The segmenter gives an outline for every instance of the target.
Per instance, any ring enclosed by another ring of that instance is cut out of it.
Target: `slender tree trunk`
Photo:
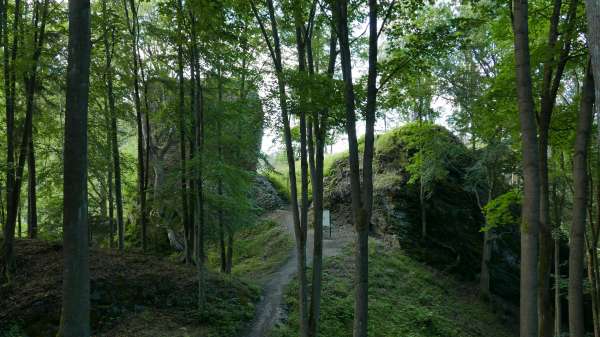
[[[300,337],[308,336],[308,281],[306,273],[306,241],[308,225],[308,178],[307,145],[307,123],[305,100],[307,98],[301,95],[300,100],[299,110],[300,146],[300,164],[301,186],[300,221],[300,226],[301,232],[296,241],[297,247],[300,288]],[[298,6],[295,6],[294,13],[296,28],[296,41],[299,65],[298,70],[302,73],[306,73],[306,54],[305,41],[306,35],[304,31],[304,23]]]
[[[594,268],[595,270],[594,260],[594,256],[595,252],[592,244],[593,238],[590,238],[590,240],[586,240],[587,262],[587,266],[588,280],[590,284],[590,294],[592,302],[592,314],[593,320],[592,320],[594,332],[594,337],[598,337],[599,333],[597,323],[598,325],[599,314],[597,310],[598,308],[598,290],[595,285],[597,284],[597,280],[595,279]]]
[[[234,233],[230,226],[227,226],[227,243],[226,262],[226,266],[225,273],[227,274],[231,274],[232,268],[233,253],[234,237]]]
[[[35,158],[34,145],[32,140],[30,136],[29,144],[28,163],[28,234],[29,238],[35,239],[37,236],[37,230],[38,226],[37,219],[37,209],[36,186],[37,185],[36,178],[36,171]]]
[[[21,238],[22,230],[22,213],[21,215],[22,210],[22,206],[19,201],[17,207],[17,232],[19,240]]]
[[[334,16],[337,28],[340,49],[342,74],[345,85],[344,96],[346,115],[346,130],[348,137],[350,176],[353,217],[356,234],[355,266],[356,270],[355,289],[354,337],[367,337],[368,295],[368,234],[369,226],[368,211],[365,207],[364,202],[365,198],[361,190],[358,143],[356,133],[355,97],[352,79],[352,69],[348,28],[347,0],[337,0],[335,4]],[[376,71],[372,67],[374,52],[372,44],[373,35],[371,31],[370,38],[369,59],[369,73]],[[376,3],[372,0],[369,2],[370,12],[370,25],[376,25],[376,21],[371,21],[377,14],[373,12]],[[373,145],[365,141],[365,153],[372,151],[366,147]],[[372,163],[363,163],[363,169]],[[372,100],[373,108],[373,112],[376,104]],[[375,100],[375,96],[367,99]],[[367,115],[372,112],[368,111]]]
[[[553,317],[550,288],[550,272],[552,263],[553,251],[552,226],[550,222],[549,200],[548,165],[548,143],[550,123],[558,91],[571,48],[578,0],[571,0],[566,18],[566,24],[562,46],[557,58],[554,52],[549,52],[546,60],[543,65],[543,79],[541,87],[540,110],[538,121],[539,127],[539,154],[540,186],[540,235],[539,242],[540,256],[538,268],[539,274],[538,303],[539,331],[539,337],[552,337],[553,331]],[[547,45],[550,51],[555,50],[559,35],[558,29],[560,22],[562,0],[554,0],[553,14],[550,19],[550,26]]]
[[[516,0],[513,4],[513,19],[515,62],[517,83],[518,105],[520,119],[522,139],[524,185],[523,192],[524,196],[522,210],[521,244],[520,310],[520,337],[538,337],[538,318],[537,305],[538,279],[537,275],[538,265],[538,238],[540,197],[538,148],[531,79],[528,24],[528,0]]]
[[[30,237],[34,238],[37,233],[37,213],[36,190],[36,175],[35,156],[33,138],[33,116],[37,84],[37,72],[40,58],[45,38],[45,28],[48,12],[48,0],[44,0],[43,5],[36,1],[34,5],[35,6],[34,23],[35,28],[34,37],[34,50],[32,56],[32,67],[29,74],[25,76],[24,81],[26,85],[26,121],[23,140],[21,146],[20,160],[27,160],[28,164],[28,183],[29,187],[28,194],[28,225]],[[37,26],[41,20],[40,27]],[[19,187],[21,186],[17,186],[17,195]]]
[[[227,262],[225,238],[223,206],[219,205],[217,218],[218,222],[220,252],[221,272],[225,273],[227,269]],[[219,116],[217,120],[217,129],[218,157],[220,165],[224,165],[222,142],[222,131],[221,120],[222,116]],[[219,112],[223,115],[223,81],[220,67],[218,70],[218,96]],[[217,192],[219,197],[223,199],[223,183],[221,175],[218,175],[217,182]]]
[[[372,165],[374,153],[374,129],[375,121],[377,92],[376,85],[377,75],[378,35],[377,0],[369,0],[369,36],[368,71],[365,139],[363,165],[363,185],[361,188],[364,211],[364,219],[357,221],[356,231],[357,235],[356,262],[356,268],[358,272],[355,296],[354,337],[366,337],[368,327],[368,236],[371,220],[373,197],[373,174]]]
[[[591,73],[591,69],[587,69],[583,87],[580,114],[578,119],[573,167],[573,178],[575,187],[571,232],[570,230],[569,270],[569,332],[571,337],[581,337],[585,336],[584,317],[583,288],[584,254],[584,238],[586,219],[588,177],[587,172],[587,150],[592,122],[594,91],[594,81]]]
[[[194,114],[195,132],[194,143],[195,147],[194,158],[194,169],[196,193],[195,200],[195,211],[196,238],[195,242],[196,250],[196,262],[198,278],[198,308],[201,313],[205,313],[206,307],[205,280],[205,271],[204,262],[205,258],[204,251],[204,216],[203,193],[202,170],[203,161],[202,160],[203,136],[203,104],[202,89],[200,85],[200,75],[199,58],[197,46],[196,25],[196,17],[192,10],[190,14],[191,18],[192,38],[191,44],[192,54],[192,65],[195,69],[195,77],[193,78],[194,94]]]
[[[425,187],[424,183],[423,174],[420,174],[419,183],[419,205],[421,217],[421,237],[424,241],[425,240],[427,235],[427,223],[425,203]]]
[[[65,120],[64,169],[64,212],[63,247],[64,255],[63,296],[60,329],[59,327],[58,337],[90,337],[90,291],[89,274],[87,200],[87,121],[90,54],[91,45],[90,38],[90,4],[88,0],[70,0],[69,5],[69,36],[66,107]]]
[[[480,289],[481,293],[484,298],[489,298],[491,294],[490,289],[490,281],[489,266],[489,262],[491,258],[491,244],[490,235],[491,237],[490,228],[484,232],[484,238],[482,260],[481,264],[480,283]]]
[[[271,28],[271,37],[270,39],[260,15],[252,0],[251,2],[252,10],[256,19],[259,24],[263,37],[269,49],[277,77],[280,108],[283,125],[288,169],[291,207],[294,225],[297,253],[301,256],[305,240],[304,231],[300,219],[300,214],[298,206],[297,187],[294,151],[293,149],[288,107],[281,51],[280,40],[273,2],[272,0],[266,0],[267,4]],[[307,311],[306,290],[303,285],[306,285],[306,274],[305,261],[301,261],[301,257],[299,255],[298,272],[301,288],[299,292],[300,332],[300,336],[306,336],[307,328],[305,324],[305,320]]]
[[[319,328],[321,297],[322,280],[323,238],[323,169],[325,142],[327,127],[328,109],[325,109],[320,117],[316,113],[314,118],[315,122],[314,124],[316,143],[315,174],[313,188],[314,212],[314,242],[312,283],[311,306],[309,314],[309,336],[314,337],[318,335]],[[330,30],[329,55],[329,59],[327,71],[327,77],[332,78],[334,71],[336,56],[337,37],[335,31],[335,25],[332,24]],[[312,44],[309,44],[307,50],[310,52],[306,55],[312,55]],[[312,64],[311,60],[308,64]]]
[[[139,215],[139,223],[142,232],[141,236],[142,244],[142,248],[145,249],[146,209],[146,196],[145,183],[146,179],[145,164],[144,148],[143,127],[141,105],[140,97],[138,44],[138,33],[137,29],[138,25],[137,9],[135,4],[135,0],[129,0],[129,5],[132,15],[133,22],[130,21],[129,14],[129,10],[127,4],[125,4],[125,11],[128,28],[132,39],[133,72],[134,84],[134,100],[136,113],[137,135],[137,152],[138,160],[137,165],[138,175],[137,179],[138,189]],[[120,234],[119,250],[124,250],[124,242],[121,242],[122,231]]]
[[[18,39],[18,29],[20,18],[20,0],[15,0],[15,7],[12,48],[9,47],[8,30],[8,0],[3,0],[3,7],[2,20],[4,61],[4,90],[6,115],[7,159],[6,163],[7,171],[7,217],[3,232],[4,237],[2,251],[3,256],[2,277],[7,278],[14,268],[13,244],[17,211],[17,206],[14,196],[16,193],[16,186],[15,157],[14,159],[15,139],[14,129],[15,121],[15,92],[14,88],[15,76],[15,61],[17,53]]]
[[[115,40],[115,27],[108,27],[109,14],[107,8],[107,0],[103,0],[102,5],[103,16],[105,24],[103,38],[105,53],[105,68],[110,121],[110,145],[114,175],[114,191],[117,215],[116,221],[118,236],[118,247],[121,252],[124,248],[124,228],[123,205],[122,186],[121,177],[120,156],[118,140],[118,131],[114,92],[113,85],[113,76],[112,57],[114,52]],[[111,226],[111,245],[114,237],[114,231]],[[109,39],[109,32],[110,34],[110,42]]]
[[[555,302],[554,305],[555,311],[554,324],[555,336],[561,336],[561,322],[562,317],[561,312],[561,306],[560,283],[560,237],[557,235],[554,239],[554,267],[555,271],[554,282],[554,298]]]
[[[182,219],[184,228],[185,244],[185,260],[188,264],[192,263],[193,257],[193,250],[192,222],[190,218],[188,203],[187,172],[186,161],[186,121],[184,113],[185,107],[185,94],[183,52],[182,40],[185,29],[183,23],[183,8],[182,1],[178,0],[177,13],[178,26],[181,33],[177,51],[178,59],[178,105],[179,125],[180,161],[181,177],[180,181],[181,187]]]
[[[600,57],[600,3],[596,0],[585,0],[588,29],[588,35],[587,39],[591,57],[593,76],[596,80],[596,82],[600,82]],[[595,111],[596,115],[600,116],[600,85],[596,85],[594,94],[595,98]]]
[[[115,226],[114,221],[114,197],[113,186],[114,182],[113,175],[113,163],[111,159],[108,166],[108,177],[107,181],[108,189],[108,206],[109,228],[109,234],[108,241],[110,250],[114,247],[114,230]],[[110,131],[110,127],[109,132],[108,138],[109,147],[112,150],[111,136]]]

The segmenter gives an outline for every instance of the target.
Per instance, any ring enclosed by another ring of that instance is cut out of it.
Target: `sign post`
[[[325,228],[329,228],[329,236],[331,239],[332,235],[332,228],[330,218],[330,210],[326,209],[323,209],[323,227]]]

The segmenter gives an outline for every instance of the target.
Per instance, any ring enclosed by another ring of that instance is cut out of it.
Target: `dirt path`
[[[269,279],[265,284],[263,290],[263,295],[257,307],[255,317],[249,331],[244,335],[247,337],[265,337],[271,329],[283,316],[283,311],[281,307],[284,290],[293,278],[297,270],[297,254],[295,246],[290,252],[290,258]],[[337,255],[341,253],[343,247],[351,240],[351,236],[347,233],[338,230],[332,235],[333,239],[329,239],[329,233],[324,233],[323,252],[323,258]],[[292,237],[294,237],[293,217],[291,211],[285,210],[278,210],[269,215],[270,218],[286,228]],[[312,230],[309,230],[307,240],[307,259],[308,263],[312,263],[314,235]]]

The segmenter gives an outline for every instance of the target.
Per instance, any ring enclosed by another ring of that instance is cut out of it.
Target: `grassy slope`
[[[280,226],[277,222],[270,220],[264,220],[255,226],[242,230],[236,234],[234,247],[232,275],[237,278],[241,278],[250,282],[258,282],[278,268],[288,257],[293,245],[292,239],[285,229]],[[209,265],[216,270],[220,267],[220,257],[216,247],[212,246],[209,255]]]
[[[491,310],[490,306],[482,302],[474,295],[474,287],[466,286],[455,280],[409,258],[398,248],[385,248],[371,240],[369,283],[369,336],[374,337],[503,337],[515,336]],[[352,335],[353,305],[353,261],[350,249],[346,249],[344,255],[325,260],[322,308],[320,328],[320,337],[343,337]],[[291,309],[288,321],[276,328],[272,335],[278,337],[296,336],[298,331],[297,292],[296,283],[286,291],[286,301]]]

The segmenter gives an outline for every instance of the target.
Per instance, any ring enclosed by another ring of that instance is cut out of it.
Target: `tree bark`
[[[554,308],[555,309],[554,326],[555,336],[561,336],[561,329],[562,321],[561,306],[560,283],[560,239],[558,235],[554,240],[554,268],[555,272],[554,281],[554,301],[555,299]]]
[[[323,170],[325,143],[327,128],[328,109],[324,109],[321,113],[320,119],[317,113],[313,119],[315,120],[314,125],[316,144],[315,169],[313,189],[314,211],[314,241],[313,264],[311,304],[309,315],[309,337],[317,337],[319,328],[321,297],[322,280],[323,238]],[[327,71],[327,76],[331,79],[333,75],[334,71],[336,56],[337,37],[335,31],[335,25],[332,24],[330,30],[329,53],[329,59]],[[312,52],[312,42],[307,47],[309,56]],[[315,69],[311,64],[308,69]],[[313,61],[309,61],[309,66],[312,62]]]
[[[205,270],[204,263],[205,259],[204,248],[204,216],[203,193],[202,168],[203,162],[202,157],[204,132],[203,125],[203,102],[202,89],[200,85],[200,75],[199,58],[197,46],[196,23],[196,18],[194,12],[190,12],[191,19],[192,39],[191,43],[192,65],[195,69],[193,81],[194,91],[194,120],[195,128],[194,147],[195,145],[194,160],[195,195],[195,232],[196,262],[198,278],[198,309],[203,314],[206,309],[205,276]]]
[[[69,37],[66,106],[65,120],[64,167],[64,211],[63,246],[65,267],[63,277],[63,297],[59,337],[90,337],[90,295],[88,241],[87,196],[87,123],[90,53],[91,46],[90,37],[90,2],[86,0],[70,0],[69,5]]]
[[[600,75],[600,3],[596,0],[585,0],[588,29],[588,37],[587,37],[591,58],[593,76],[599,83]],[[595,113],[600,116],[600,85],[595,85]]]
[[[186,162],[186,119],[184,113],[185,108],[184,81],[185,81],[184,74],[183,49],[182,41],[184,38],[183,33],[185,30],[183,22],[183,7],[182,0],[178,0],[177,5],[178,26],[181,35],[177,44],[177,48],[178,68],[177,72],[178,76],[178,108],[179,122],[180,162],[181,176],[180,183],[181,187],[182,219],[184,228],[185,244],[185,249],[184,253],[186,263],[191,264],[193,260],[193,241],[192,237],[193,230],[191,229],[192,223],[189,210],[188,203],[187,171]]]
[[[356,270],[355,289],[354,327],[353,332],[354,337],[367,337],[368,297],[368,232],[369,228],[368,209],[365,209],[364,201],[365,199],[361,189],[358,145],[356,133],[355,96],[352,78],[352,69],[348,28],[347,0],[336,0],[335,5],[334,16],[337,28],[340,50],[342,75],[345,84],[344,95],[346,117],[345,126],[348,137],[351,194],[353,213],[353,218],[356,234],[355,266]],[[373,62],[372,58],[376,56],[376,48],[374,53],[372,44],[373,34],[370,32],[369,65],[369,73],[376,71],[372,67]],[[370,1],[370,25],[376,25],[376,21],[371,21],[377,15],[374,13],[375,1]],[[365,142],[365,153],[373,150],[366,147],[373,144]],[[371,163],[363,163],[363,170],[366,165]],[[369,99],[375,100],[375,96]],[[374,100],[371,104],[375,104]]]
[[[299,255],[298,264],[298,276],[300,280],[299,303],[299,311],[301,316],[300,323],[300,336],[306,336],[307,330],[306,322],[305,318],[307,313],[307,298],[305,261],[301,261],[301,257],[303,250],[305,239],[304,230],[301,224],[298,203],[294,150],[293,150],[287,98],[283,68],[279,33],[272,0],[266,0],[267,4],[271,28],[271,37],[270,39],[260,15],[253,1],[251,1],[252,10],[256,19],[259,24],[264,40],[268,47],[277,78],[280,109],[284,132],[284,136],[288,168],[291,207],[294,224],[294,228],[296,241],[296,248]]]
[[[115,227],[114,218],[114,197],[113,187],[114,181],[113,174],[114,176],[113,169],[113,163],[111,158],[108,167],[108,175],[107,179],[108,191],[108,215],[109,227],[108,242],[110,250],[114,247],[114,231]],[[109,148],[112,152],[112,148],[110,126],[109,127],[108,138],[108,142]]]
[[[110,144],[114,177],[114,191],[116,202],[117,218],[118,246],[121,251],[124,249],[124,228],[123,207],[122,186],[121,179],[120,156],[118,140],[118,131],[115,101],[113,86],[113,74],[112,57],[114,52],[115,36],[114,27],[110,27],[110,43],[108,38],[109,31],[109,27],[105,25],[104,30],[103,39],[105,51],[105,65],[107,89],[107,94],[109,106],[110,124]],[[107,0],[103,0],[102,7],[105,24],[107,22],[109,14],[107,8]],[[111,245],[114,234],[113,228],[111,228]]]
[[[300,299],[302,303],[300,306],[300,337],[308,336],[308,281],[306,273],[306,241],[308,225],[308,190],[307,133],[306,109],[305,104],[306,97],[301,92],[300,97],[299,111],[300,145],[300,164],[301,186],[300,223],[301,233],[297,238],[298,264],[300,280]],[[296,42],[298,57],[298,69],[301,74],[306,73],[306,49],[305,45],[306,35],[304,31],[304,23],[298,6],[296,5],[294,11],[296,34]]]
[[[29,140],[28,167],[28,234],[29,238],[34,239],[37,237],[37,230],[38,226],[37,219],[37,215],[36,178],[36,171],[35,158],[34,147],[32,139]]]
[[[219,204],[218,211],[218,227],[219,233],[220,255],[220,264],[221,272],[225,273],[227,269],[227,262],[225,238],[224,223],[223,206]],[[221,116],[217,118],[217,144],[218,158],[221,165],[224,165],[222,142]],[[223,114],[223,81],[220,67],[218,70],[218,98],[219,112]],[[218,175],[217,182],[217,192],[219,197],[223,199],[223,183],[221,175]]]
[[[134,88],[134,101],[136,113],[137,135],[137,152],[138,160],[137,165],[138,175],[137,179],[138,189],[139,215],[139,224],[141,228],[141,232],[142,248],[145,249],[146,219],[146,196],[145,183],[146,179],[145,164],[144,146],[143,133],[143,128],[139,84],[138,30],[137,32],[138,24],[137,9],[135,5],[135,0],[129,0],[129,5],[131,8],[133,22],[130,21],[129,14],[129,10],[127,4],[125,4],[125,12],[128,29],[132,39],[133,68]],[[119,233],[119,249],[123,252],[124,246],[123,232]]]
[[[234,237],[234,233],[230,226],[227,226],[227,243],[226,262],[226,266],[225,273],[227,274],[231,274],[233,261],[233,253]]]
[[[570,51],[578,0],[570,0],[567,15],[563,43],[558,53],[558,59],[555,51],[559,36],[558,28],[560,23],[562,0],[555,0],[552,15],[550,19],[550,26],[547,45],[549,50],[548,55],[543,65],[543,76],[540,101],[540,110],[538,118],[539,130],[539,154],[540,186],[540,235],[539,242],[540,256],[538,268],[539,274],[538,302],[539,332],[539,337],[552,337],[553,331],[553,316],[550,289],[550,272],[552,263],[553,251],[552,226],[550,222],[549,200],[548,163],[548,142],[550,123],[558,91]]]
[[[588,176],[587,171],[587,151],[592,121],[594,97],[594,82],[590,65],[586,72],[586,76],[584,81],[581,101],[580,114],[578,118],[574,157],[573,161],[574,197],[572,223],[570,234],[569,267],[569,332],[571,337],[581,337],[585,336],[584,317],[583,288],[584,256],[584,240],[586,220]]]
[[[3,256],[2,277],[7,278],[14,268],[13,245],[17,212],[17,204],[14,197],[17,191],[16,184],[15,160],[14,156],[15,142],[14,126],[15,122],[15,62],[17,53],[18,41],[18,29],[20,18],[20,0],[15,0],[15,18],[13,26],[13,35],[12,48],[9,47],[8,30],[8,0],[4,0],[3,5],[2,21],[4,60],[4,89],[7,129],[6,127],[7,145],[7,159],[6,163],[7,169],[7,217],[3,232],[4,237],[2,251]]]
[[[538,337],[538,320],[537,303],[538,279],[537,275],[538,265],[538,236],[540,205],[539,160],[536,124],[535,120],[531,78],[528,23],[528,0],[515,0],[513,4],[513,19],[515,62],[517,84],[518,106],[522,139],[524,190],[523,195],[521,241],[521,267],[520,290],[520,337]]]

